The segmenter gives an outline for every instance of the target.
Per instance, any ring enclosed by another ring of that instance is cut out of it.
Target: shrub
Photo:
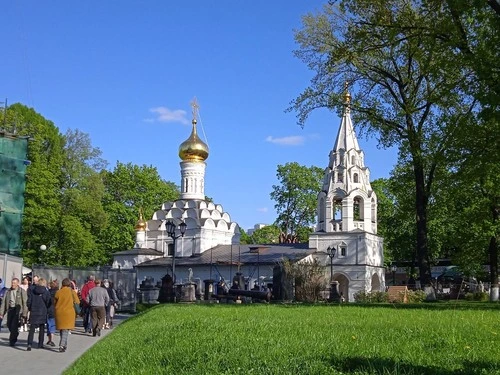
[[[388,302],[388,293],[384,292],[377,291],[369,292],[364,291],[360,291],[356,293],[355,292],[354,297],[355,301],[361,303],[375,303]]]
[[[297,262],[292,262],[288,259],[284,259],[282,265],[285,273],[295,280],[295,297],[296,301],[305,302],[316,302],[322,299],[322,290],[324,290],[326,285],[326,280],[324,275],[325,271],[325,267],[323,266],[315,259],[311,261]]]
[[[424,290],[409,290],[408,289],[407,294],[408,303],[420,303],[426,300],[427,296]]]
[[[484,302],[489,301],[489,294],[486,292],[476,292],[472,293],[468,293],[465,295],[465,299],[469,301],[479,301]]]

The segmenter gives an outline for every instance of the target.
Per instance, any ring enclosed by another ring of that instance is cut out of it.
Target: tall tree
[[[314,166],[308,167],[299,165],[296,161],[283,165],[278,165],[277,170],[277,177],[280,184],[274,185],[270,197],[276,202],[275,206],[278,216],[274,224],[280,228],[283,234],[289,236],[297,236],[301,227],[309,227],[314,224],[316,216],[317,202],[317,196],[321,189],[323,176],[323,169]]]
[[[443,164],[450,140],[458,127],[466,123],[477,102],[462,89],[471,79],[470,69],[466,67],[452,70],[442,70],[439,59],[445,46],[436,42],[434,38],[419,30],[430,27],[438,6],[420,7],[418,1],[404,0],[357,0],[339,2],[339,6],[327,4],[321,14],[305,16],[303,20],[304,27],[296,33],[296,39],[300,47],[296,54],[316,72],[311,84],[292,104],[291,109],[298,111],[299,124],[303,125],[310,112],[318,107],[337,108],[343,103],[342,93],[339,89],[347,79],[356,92],[352,105],[354,120],[361,126],[376,133],[383,147],[398,145],[402,161],[411,164],[414,182],[414,208],[416,224],[416,252],[422,285],[431,284],[428,230],[428,205],[436,170]]]
[[[17,134],[31,137],[28,146],[28,158],[31,163],[27,168],[26,175],[25,204],[22,225],[22,255],[26,264],[37,263],[41,261],[39,248],[43,244],[50,247],[56,241],[58,234],[59,218],[61,213],[60,192],[61,171],[64,158],[63,144],[64,140],[57,127],[34,110],[18,103],[8,107],[6,123],[14,124]]]
[[[154,212],[160,209],[163,202],[179,199],[180,189],[174,183],[163,180],[154,166],[138,166],[130,163],[126,164],[118,162],[113,171],[102,171],[105,188],[104,208],[109,216],[107,225],[99,237],[99,243],[107,252],[107,258],[111,257],[112,252],[128,249],[134,245],[134,226],[137,221],[139,209],[142,208],[146,219],[151,218]]]
[[[277,225],[267,225],[263,227],[255,230],[250,237],[251,241],[250,243],[255,244],[275,244],[279,243],[280,229]]]

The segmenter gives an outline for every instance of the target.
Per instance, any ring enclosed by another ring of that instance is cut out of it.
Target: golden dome
[[[193,119],[192,122],[193,126],[191,134],[187,140],[182,143],[179,147],[179,157],[184,161],[203,161],[207,159],[209,154],[209,150],[207,145],[198,137],[196,125],[197,123],[196,119]]]
[[[142,208],[140,211],[139,218],[135,226],[135,230],[138,231],[146,231],[147,224],[143,217],[142,210]]]

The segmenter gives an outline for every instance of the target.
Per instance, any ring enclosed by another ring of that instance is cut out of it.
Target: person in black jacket
[[[47,284],[46,279],[40,278],[37,284],[32,288],[31,293],[28,294],[28,298],[27,305],[30,312],[29,318],[30,326],[28,337],[28,344],[27,351],[31,351],[35,330],[37,328],[39,328],[38,348],[44,348],[43,342],[44,338],[44,328],[47,321],[48,309],[52,304],[52,298],[47,288]]]
[[[54,335],[56,331],[55,316],[55,311],[54,306],[55,304],[54,299],[55,295],[59,288],[57,280],[52,280],[49,284],[49,292],[51,296],[51,300],[52,304],[48,307],[47,326],[47,334],[48,338],[47,345],[51,346],[55,346],[55,343],[53,341]]]

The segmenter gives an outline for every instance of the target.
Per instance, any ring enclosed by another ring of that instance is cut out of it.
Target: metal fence
[[[54,280],[61,282],[64,278],[68,278],[74,280],[79,290],[83,286],[89,275],[94,275],[96,279],[109,279],[113,284],[115,290],[120,301],[118,311],[127,312],[136,312],[136,291],[137,275],[134,269],[126,270],[116,269],[109,267],[91,267],[81,268],[57,266],[33,265],[33,274],[44,278],[49,281]]]

